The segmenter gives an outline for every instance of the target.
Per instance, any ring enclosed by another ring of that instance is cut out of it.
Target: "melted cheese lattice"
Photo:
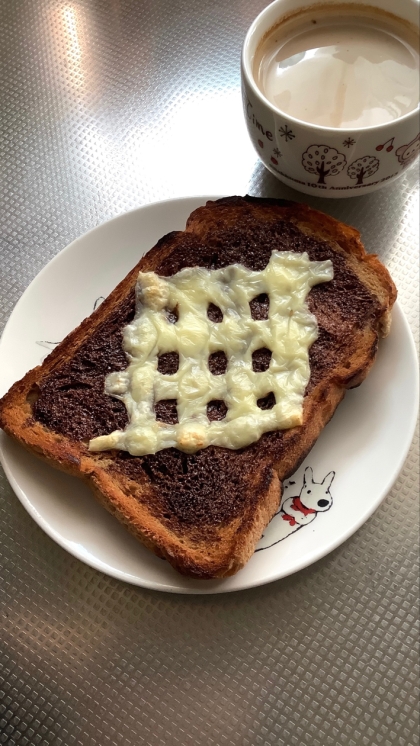
[[[317,337],[317,322],[304,302],[311,286],[334,278],[331,261],[311,262],[306,254],[274,251],[264,271],[250,271],[238,263],[219,270],[208,270],[196,267],[183,270],[169,278],[162,278],[153,273],[139,273],[136,290],[136,313],[133,321],[123,331],[123,346],[129,361],[128,369],[107,375],[105,392],[122,400],[127,408],[129,423],[125,430],[94,438],[89,447],[91,451],[122,449],[135,456],[154,453],[165,448],[174,447],[190,453],[210,445],[238,449],[258,440],[264,432],[301,425],[304,393],[310,374],[308,349]],[[168,424],[155,420],[154,402],[168,399],[177,400],[178,424]],[[264,292],[269,296],[268,320],[254,320],[251,316],[250,301]],[[158,373],[158,356],[170,352],[179,352],[179,369],[174,375]],[[228,362],[225,374],[213,376],[208,367],[209,354],[223,350]],[[253,372],[252,353],[261,348],[272,350],[270,365],[265,372]],[[223,400],[228,409],[224,420],[210,422],[207,417],[207,403],[213,400]],[[219,324],[208,320],[207,309],[211,302],[223,311],[223,319]],[[275,403],[272,409],[262,410],[256,402],[271,392],[275,395]],[[178,322],[170,323],[167,310],[177,308]]]

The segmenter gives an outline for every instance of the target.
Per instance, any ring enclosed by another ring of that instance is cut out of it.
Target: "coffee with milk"
[[[363,128],[392,121],[414,110],[419,105],[419,44],[417,32],[408,24],[392,15],[366,6],[338,5],[333,6],[316,6],[283,19],[263,39],[256,52],[253,68],[254,78],[263,95],[277,109],[299,120],[320,126],[349,129]]]

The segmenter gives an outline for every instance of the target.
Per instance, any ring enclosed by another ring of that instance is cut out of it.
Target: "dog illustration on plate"
[[[304,471],[303,484],[299,494],[292,497],[284,496],[280,507],[267,527],[255,551],[266,549],[276,544],[303,527],[313,522],[319,513],[329,510],[333,501],[330,489],[335,476],[335,471],[329,472],[320,483],[314,481],[312,468],[308,466]],[[285,489],[289,489],[295,482],[289,482]]]

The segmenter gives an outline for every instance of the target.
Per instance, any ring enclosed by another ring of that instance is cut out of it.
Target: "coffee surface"
[[[278,109],[300,120],[320,126],[354,129],[390,122],[415,109],[419,102],[419,61],[418,38],[403,22],[396,22],[378,13],[371,17],[341,11],[339,6],[333,11],[307,12],[276,26],[262,42],[257,50],[254,62],[254,77],[262,93]]]

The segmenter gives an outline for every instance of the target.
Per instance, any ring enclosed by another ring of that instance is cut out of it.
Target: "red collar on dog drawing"
[[[306,515],[312,514],[317,512],[313,509],[309,509],[304,506],[300,500],[301,499],[297,496],[292,499],[292,504],[290,507],[294,509],[296,512],[300,512]],[[282,516],[283,520],[289,522],[290,526],[294,526],[298,523],[293,516],[285,513],[283,513]]]
[[[291,507],[296,511],[302,512],[305,516],[312,514],[316,512],[314,509],[310,509],[305,507],[300,500],[301,499],[297,496],[293,498],[293,499]]]
[[[295,526],[297,522],[296,521],[294,517],[288,514],[283,513],[282,516],[283,520],[288,521],[291,527]]]

